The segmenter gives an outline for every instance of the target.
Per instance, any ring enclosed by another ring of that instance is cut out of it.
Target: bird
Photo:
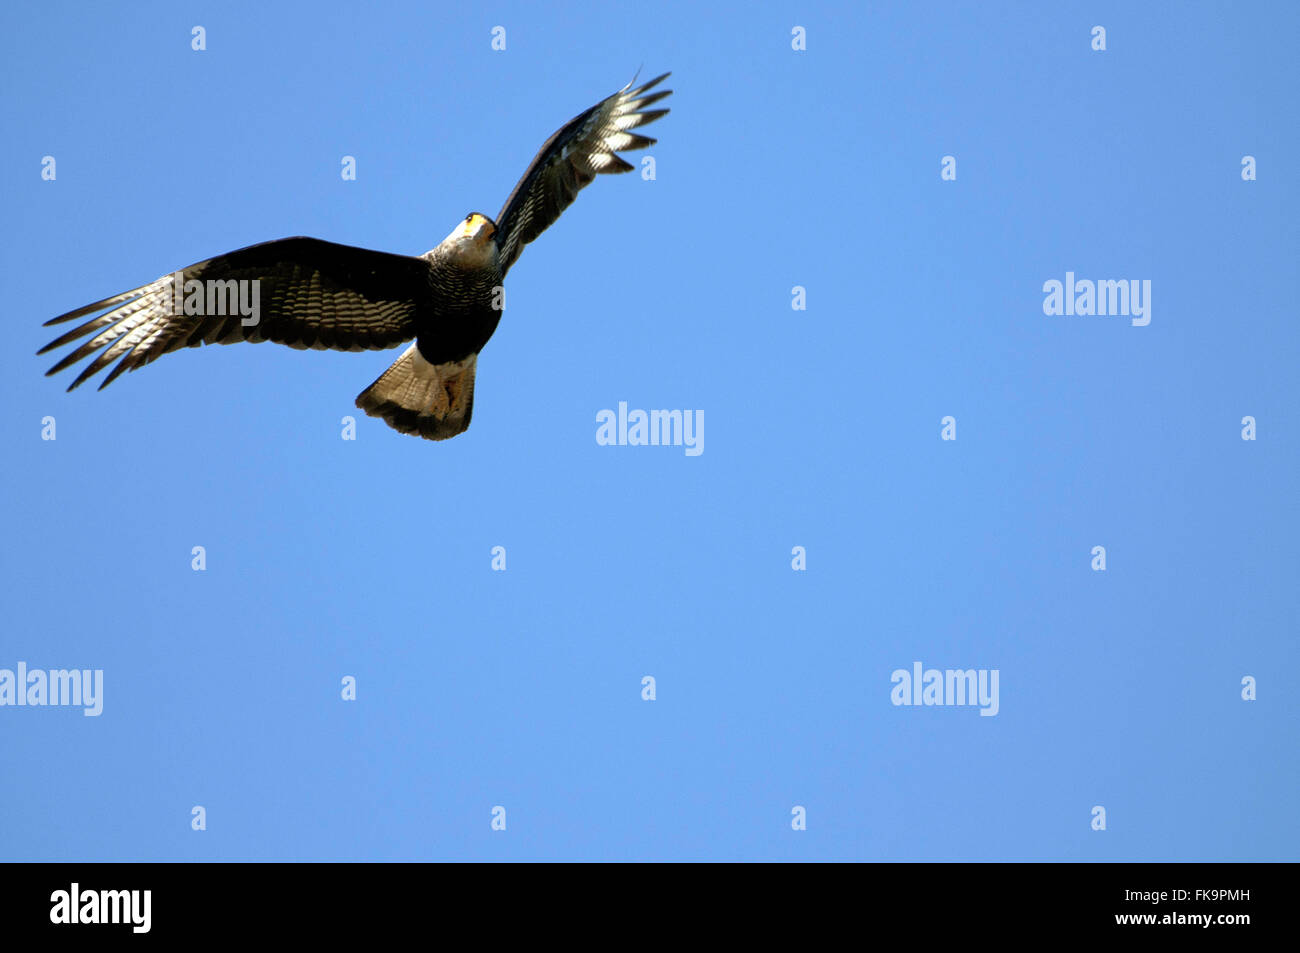
[[[98,388],[172,351],[208,344],[272,341],[292,347],[352,351],[389,349],[410,342],[406,350],[356,399],[356,406],[400,432],[436,441],[454,437],[470,427],[478,354],[497,329],[504,306],[503,280],[525,246],[540,236],[599,174],[626,173],[635,168],[617,153],[647,148],[658,141],[633,131],[664,116],[669,108],[650,108],[673,92],[655,88],[671,74],[665,73],[634,88],[637,78],[563,125],[545,141],[495,218],[471,212],[436,247],[420,256],[401,255],[299,236],[256,244],[207,259],[126,292],[105,298],[44,322],[46,327],[96,315],[40,349],[40,355],[93,334],[45,373],[53,375],[99,352],[69,385],[69,392],[117,360]]]

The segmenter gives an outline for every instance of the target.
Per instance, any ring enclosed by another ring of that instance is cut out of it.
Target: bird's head
[[[480,213],[471,213],[449,234],[442,244],[458,259],[468,264],[476,264],[485,263],[495,255],[495,241],[496,225],[486,216]]]
[[[486,216],[478,212],[469,214],[458,228],[457,233],[462,236],[474,239],[478,241],[485,241],[493,237],[497,226]]]

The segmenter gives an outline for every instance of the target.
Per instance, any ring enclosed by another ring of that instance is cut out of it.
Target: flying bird
[[[46,327],[98,314],[40,349],[39,355],[93,334],[46,372],[52,375],[98,352],[68,388],[69,392],[116,360],[99,389],[120,376],[182,347],[268,340],[293,347],[353,351],[390,348],[413,342],[389,368],[357,397],[356,406],[401,432],[437,441],[465,432],[471,421],[477,356],[497,328],[503,308],[502,281],[524,247],[549,227],[598,174],[629,172],[634,167],[616,153],[645,148],[658,141],[631,131],[664,116],[668,108],[647,108],[671,94],[671,90],[651,91],[670,74],[666,73],[633,89],[633,82],[570,120],[544,143],[494,220],[479,212],[469,214],[436,248],[416,258],[297,236],[246,247],[195,264],[153,282],[76,309],[46,322]]]

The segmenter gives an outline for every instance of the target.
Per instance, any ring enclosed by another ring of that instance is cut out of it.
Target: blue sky
[[[10,5],[3,10],[3,276],[9,329],[0,384],[7,624],[0,628],[0,668],[103,670],[103,714],[66,707],[0,707],[0,858],[25,860],[470,859],[1296,860],[1297,854],[1298,401],[1296,121],[1296,5],[948,4],[362,5]],[[97,392],[45,377],[45,319],[235,247],[300,234],[399,253],[424,253],[472,210],[494,215],[540,144],[563,122],[624,84],[641,65],[644,77],[672,69],[672,114],[652,127],[657,178],[601,177],[516,264],[500,329],[480,356],[473,426],[443,444],[403,437],[352,404],[397,354],[301,352],[269,344],[183,350]],[[619,405],[703,411],[705,450],[597,445],[596,413]],[[999,672],[999,708],[892,705],[892,674],[913,666]],[[1045,315],[1043,287],[1076,277],[1151,281],[1150,318]],[[357,181],[340,178],[342,156],[357,158]]]

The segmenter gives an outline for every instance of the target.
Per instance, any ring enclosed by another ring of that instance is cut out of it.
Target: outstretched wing
[[[48,321],[46,327],[109,309],[51,342],[37,353],[43,353],[91,334],[90,338],[47,371],[51,375],[103,349],[68,387],[69,392],[116,359],[121,359],[100,385],[100,390],[124,371],[142,366],[171,351],[203,344],[269,340],[298,348],[357,350],[389,348],[415,337],[417,323],[432,307],[426,260],[348,246],[305,237],[296,237],[249,246],[182,269],[183,281],[199,280],[204,286],[202,314],[177,313],[172,274],[128,292],[107,298]],[[247,310],[256,302],[256,313],[246,317],[235,304],[242,289]]]
[[[672,94],[668,89],[645,95],[670,74],[666,73],[634,89],[626,87],[571,120],[546,141],[504,205],[496,220],[500,268],[503,276],[518,257],[524,245],[536,239],[572,203],[578,192],[599,174],[630,172],[634,167],[616,154],[618,150],[640,149],[654,144],[657,140],[627,131],[649,123],[669,112],[667,108],[649,110],[645,108]]]

